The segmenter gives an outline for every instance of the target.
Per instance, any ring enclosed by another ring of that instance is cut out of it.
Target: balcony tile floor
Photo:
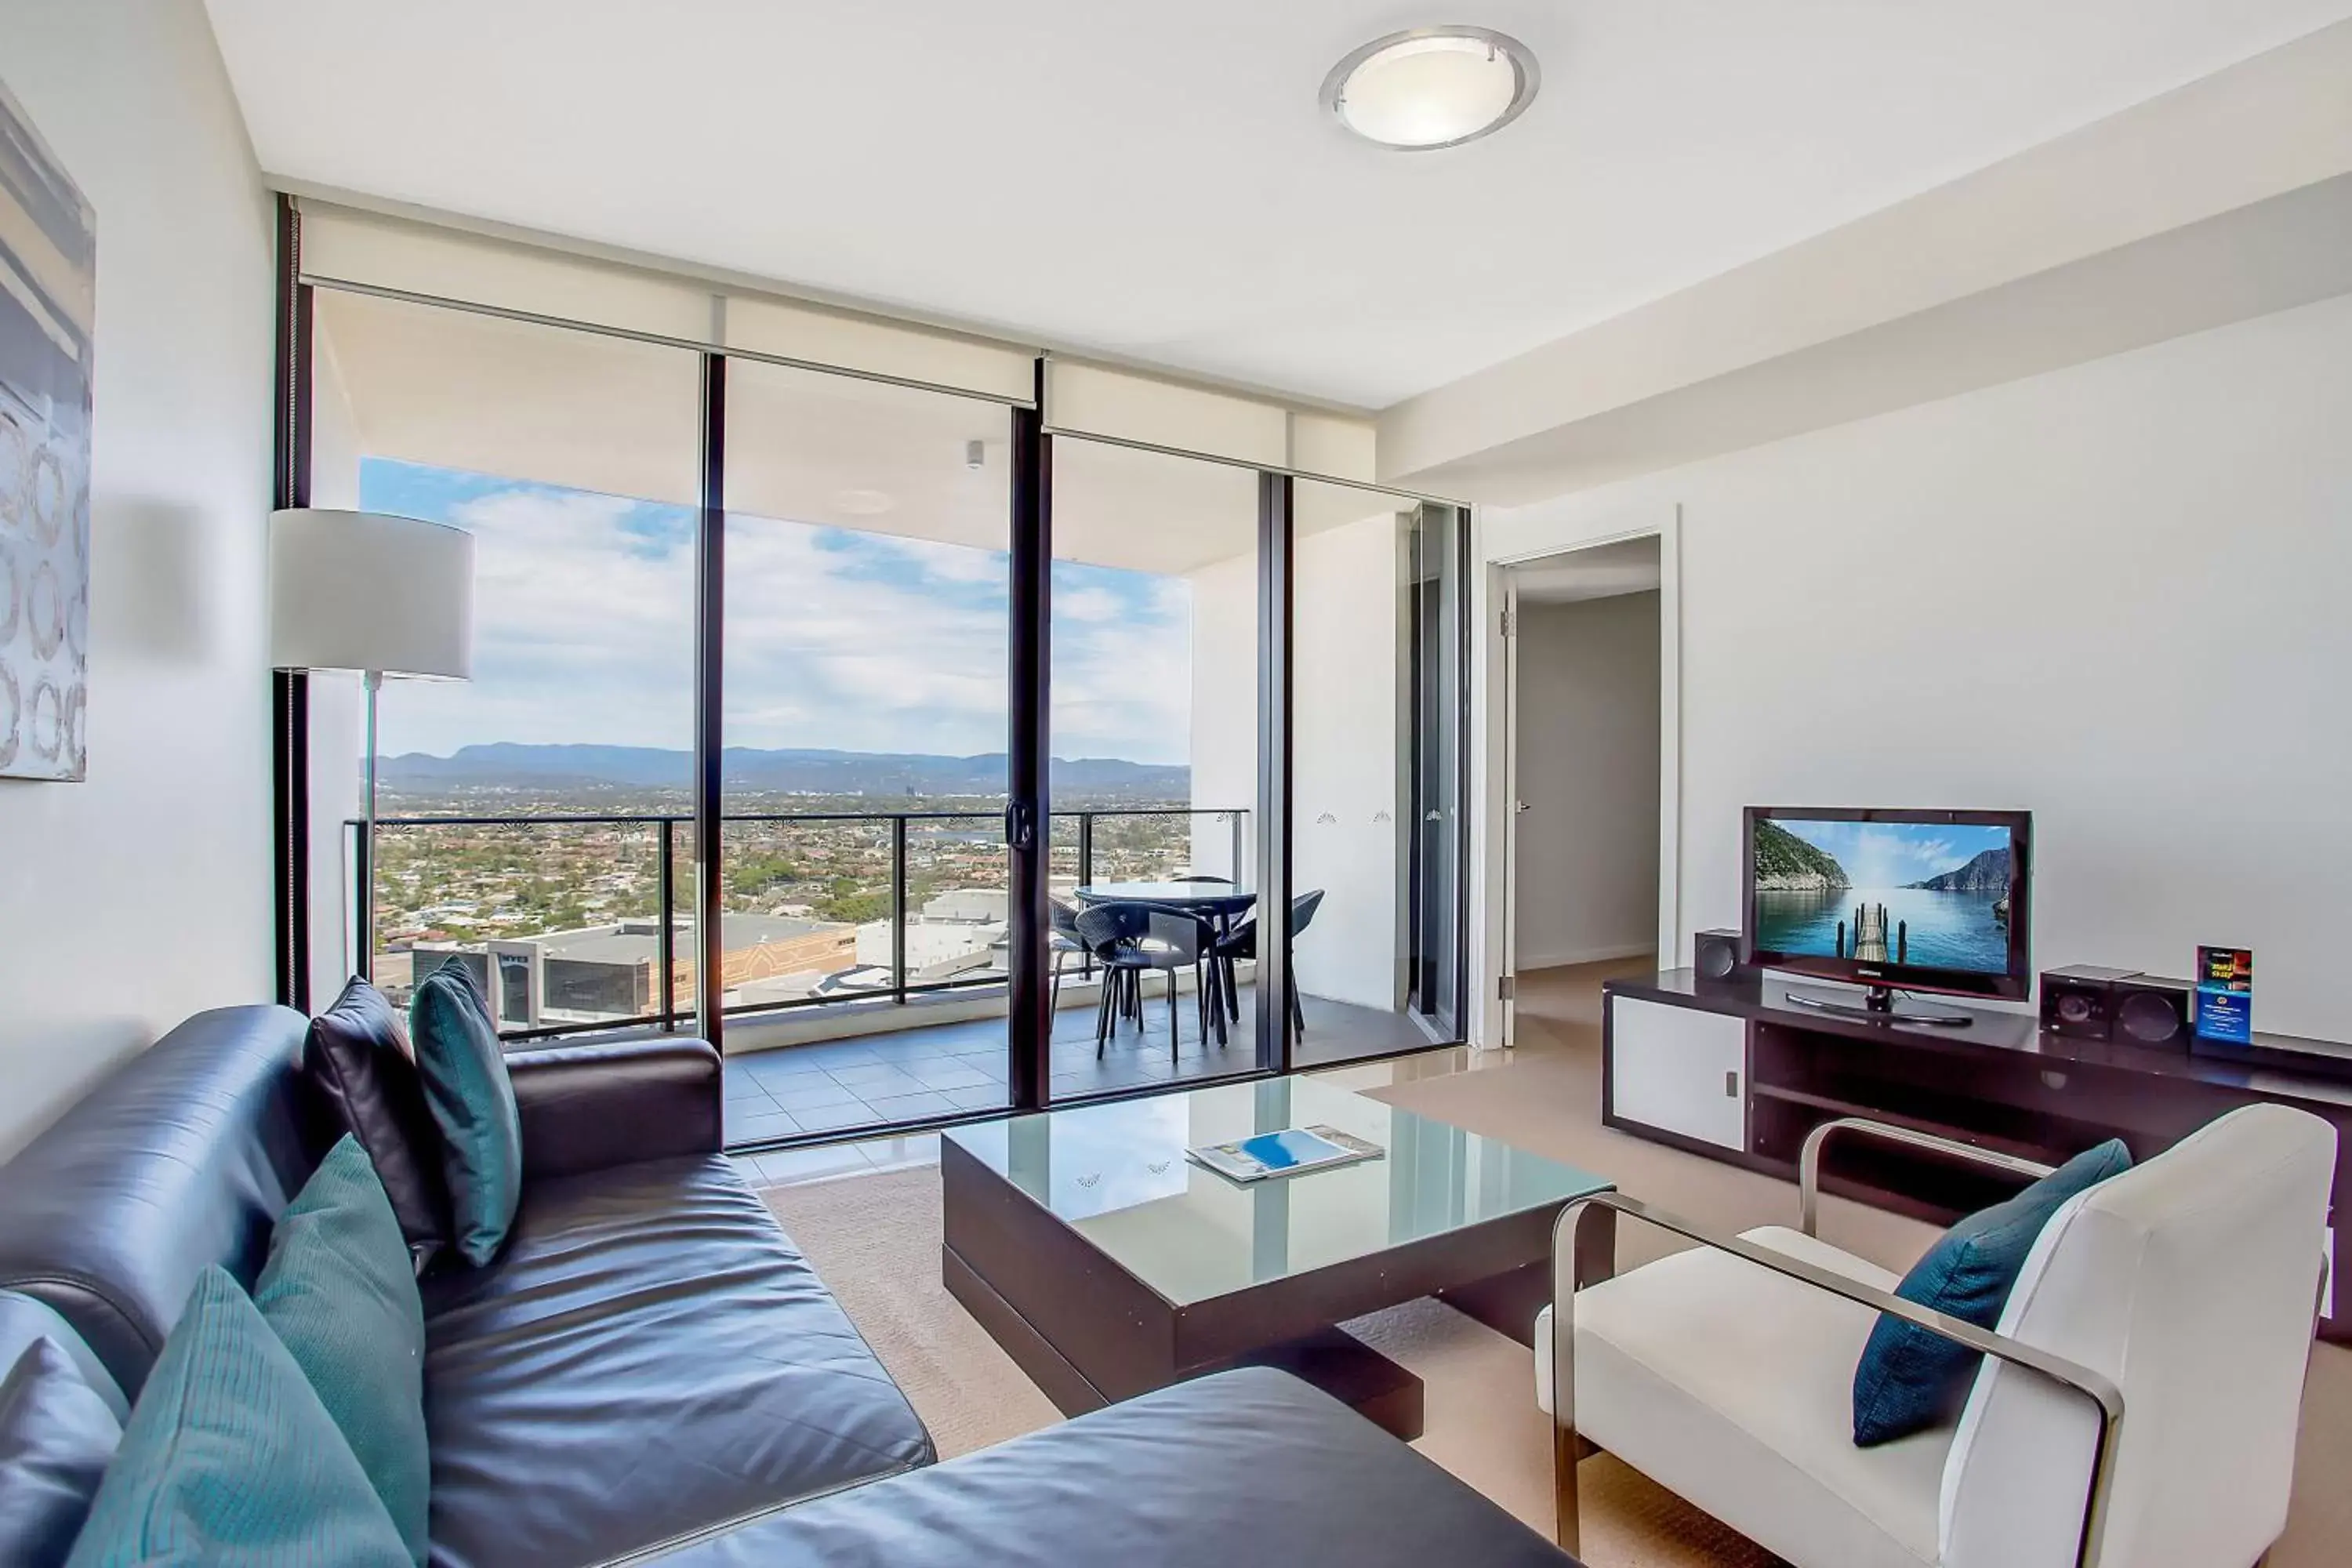
[[[1003,1107],[1008,1102],[1005,1027],[1002,1017],[981,1017],[828,1042],[759,1049],[757,1021],[730,1023],[725,1074],[725,1134],[730,1144],[860,1130]],[[1125,1021],[1097,1059],[1092,1007],[1066,1008],[1057,1014],[1053,1039],[1051,1093],[1055,1100],[1210,1079],[1251,1070],[1255,1059],[1247,1031],[1255,996],[1245,985],[1242,1000],[1243,1025],[1223,1047],[1199,1041],[1191,997],[1179,1001],[1179,1040],[1171,1061],[1165,998],[1147,998],[1143,1032]],[[1425,1037],[1405,1017],[1309,995],[1304,1002],[1307,1031],[1300,1060],[1319,1065],[1426,1044]],[[800,1177],[824,1173],[801,1156],[822,1154],[846,1172],[872,1167],[863,1144],[757,1155],[758,1162],[792,1163]]]

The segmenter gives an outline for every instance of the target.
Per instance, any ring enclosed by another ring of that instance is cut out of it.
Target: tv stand
[[[1688,969],[1608,981],[1602,991],[1601,1121],[1612,1129],[1790,1182],[1806,1136],[1825,1120],[1858,1116],[2055,1165],[2110,1137],[2120,1137],[2143,1162],[2227,1111],[2259,1100],[2287,1104],[2326,1119],[2338,1133],[2334,1203],[2352,1204],[2352,1043],[2330,1054],[2254,1052],[2246,1047],[2155,1048],[2042,1031],[2035,1016],[2016,1010],[1954,1007],[1968,1026],[1929,1022],[1891,1005],[1883,1010],[1789,991],[1789,979],[1749,972],[1729,982],[1704,983]],[[2014,1194],[2017,1184],[1914,1150],[1856,1141],[1838,1144],[1822,1176],[1826,1192],[1943,1225]],[[2324,1339],[2352,1343],[2352,1297],[2332,1290],[2318,1326]]]
[[[1893,989],[1883,985],[1871,985],[1865,990],[1864,1005],[1858,1006],[1831,998],[1792,990],[1783,992],[1783,1000],[1791,1005],[1834,1016],[1936,1027],[1966,1028],[1975,1023],[1975,1015],[1962,1012],[1896,1006]]]

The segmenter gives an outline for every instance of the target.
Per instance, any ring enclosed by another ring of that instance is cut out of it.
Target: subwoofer
[[[2114,1020],[2109,1037],[2116,1042],[2187,1051],[2191,1041],[2194,1013],[2194,987],[2189,981],[2135,974],[2114,981],[2110,993]]]
[[[1748,971],[1740,962],[1741,934],[1738,931],[1712,930],[1699,932],[1695,935],[1694,967],[1700,985],[1729,985],[1744,979]]]

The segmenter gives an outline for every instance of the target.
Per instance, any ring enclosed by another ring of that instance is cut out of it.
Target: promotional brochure
[[[2252,1042],[2251,1001],[2252,958],[2251,950],[2202,946],[2198,949],[2194,1029],[2198,1038],[2224,1044],[2245,1045]]]
[[[1325,1124],[1307,1128],[1285,1130],[1229,1142],[1188,1149],[1188,1156],[1197,1163],[1236,1182],[1254,1182],[1276,1176],[1286,1176],[1381,1157],[1385,1152],[1379,1146]]]

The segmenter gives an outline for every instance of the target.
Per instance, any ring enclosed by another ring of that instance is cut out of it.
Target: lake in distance
[[[2007,928],[1993,918],[1992,907],[2003,895],[1995,891],[1941,892],[1917,889],[1847,889],[1829,892],[1759,890],[1755,894],[1756,947],[1780,953],[1828,957],[1837,956],[1837,922],[1846,920],[1849,952],[1853,938],[1853,912],[1859,904],[1884,905],[1887,910],[1889,959],[1894,960],[1896,923],[1907,921],[1907,963],[2003,974],[2008,970],[2009,935]]]

